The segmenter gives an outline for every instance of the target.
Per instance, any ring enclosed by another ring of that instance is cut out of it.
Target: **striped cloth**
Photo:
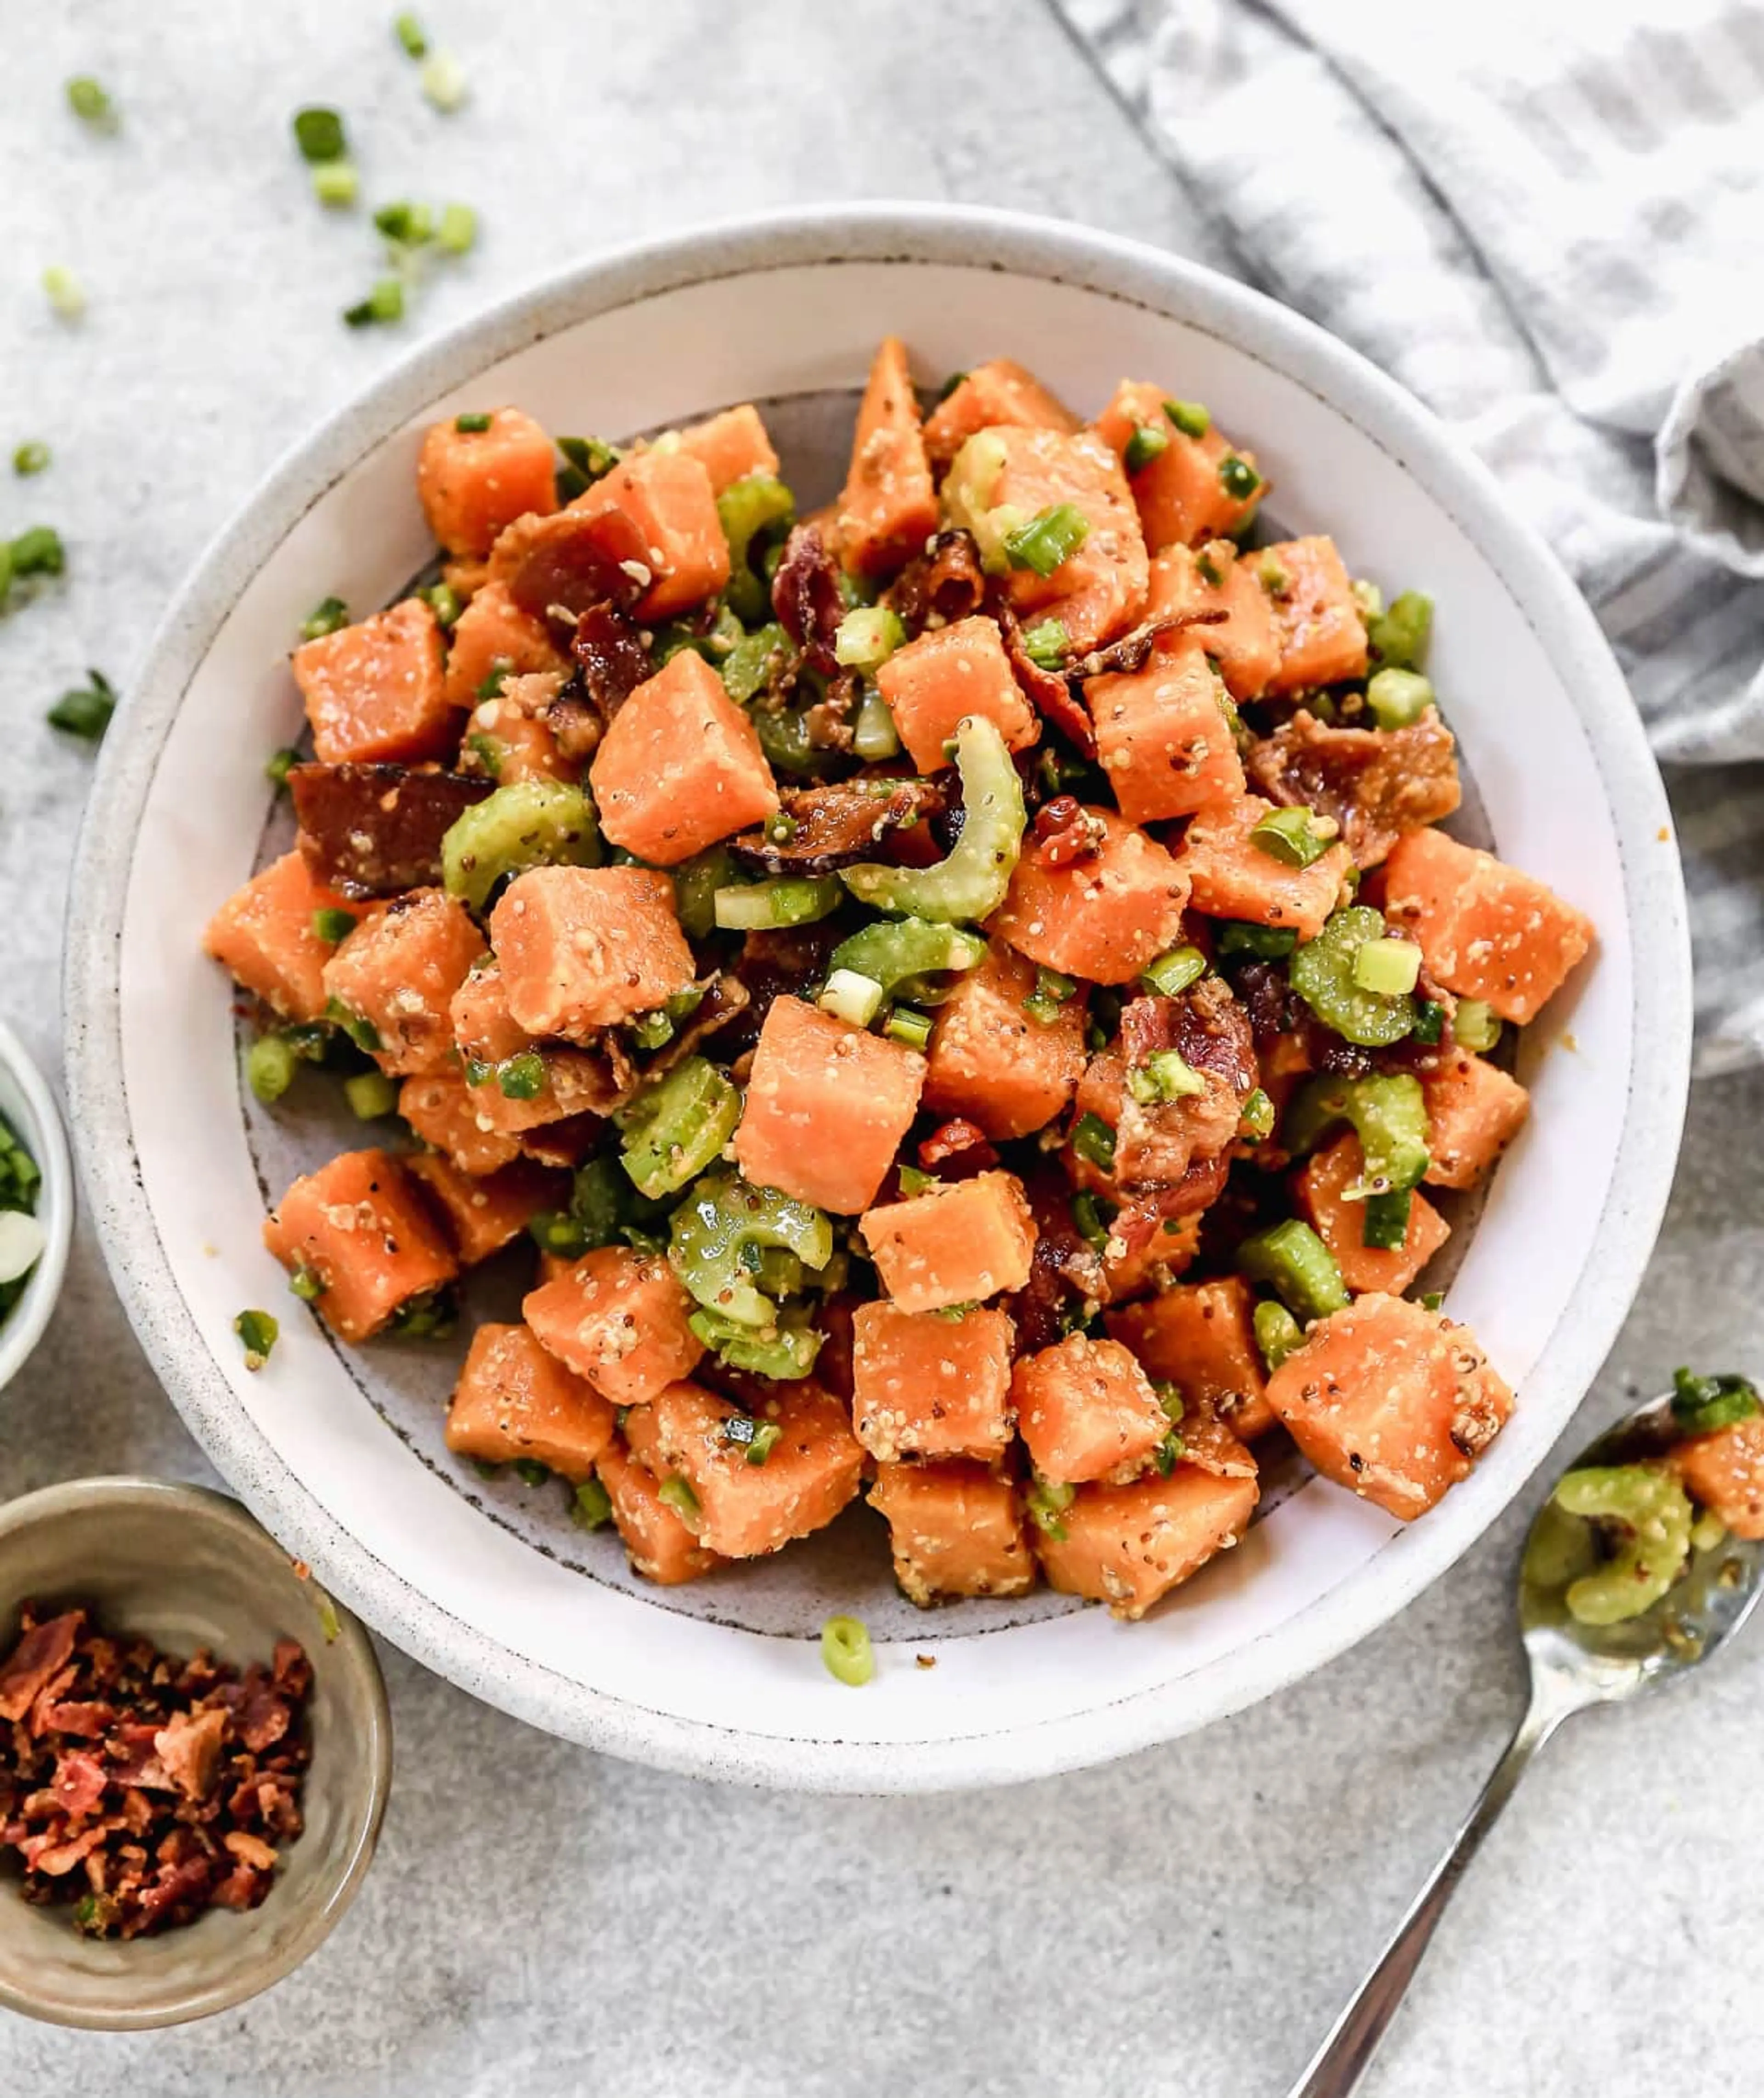
[[[1696,950],[1698,1074],[1714,1075],[1764,1058],[1764,5],[1748,0],[1481,0],[1461,8],[1368,0],[1052,0],[1125,103],[1183,178],[1246,278],[1319,320],[1433,405],[1478,450],[1571,568],[1613,641],[1667,776],[1685,858]]]

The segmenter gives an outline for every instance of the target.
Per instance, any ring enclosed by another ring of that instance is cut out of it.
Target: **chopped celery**
[[[1406,1036],[1414,1026],[1415,1000],[1408,995],[1386,996],[1360,988],[1354,980],[1355,961],[1362,946],[1386,937],[1385,922],[1378,911],[1358,904],[1335,911],[1316,937],[1297,948],[1288,970],[1292,987],[1321,1020],[1350,1042],[1366,1047],[1387,1047]]]
[[[1029,568],[1042,578],[1052,576],[1087,538],[1090,529],[1089,520],[1073,503],[1063,503],[1048,507],[1004,535],[1002,546],[1005,558],[1011,568]]]
[[[1373,1073],[1352,1079],[1322,1074],[1305,1081],[1286,1110],[1283,1136],[1287,1148],[1297,1155],[1311,1149],[1334,1123],[1345,1120],[1353,1126],[1362,1146],[1364,1178],[1358,1186],[1346,1191],[1350,1200],[1403,1192],[1417,1186],[1428,1166],[1429,1120],[1423,1087],[1414,1074]]]
[[[715,665],[722,663],[746,637],[745,631],[739,619],[727,604],[719,606],[713,627],[702,632],[683,622],[675,622],[658,630],[650,652],[652,662],[658,669],[678,655],[689,649]]]
[[[771,622],[757,628],[734,646],[720,665],[720,673],[729,696],[744,706],[752,702],[770,683],[776,665],[789,660],[795,650],[783,626]]]
[[[1205,957],[1196,946],[1184,944],[1171,949],[1152,960],[1141,972],[1141,981],[1155,991],[1165,996],[1176,996],[1205,975],[1208,965]]]
[[[1216,940],[1216,953],[1221,961],[1241,957],[1252,959],[1271,961],[1285,959],[1293,953],[1297,945],[1297,934],[1292,928],[1266,926],[1241,921],[1228,921],[1221,925]]]
[[[1367,1248],[1384,1250],[1403,1249],[1407,1240],[1414,1199],[1412,1189],[1402,1189],[1369,1194],[1365,1200],[1362,1223],[1362,1244]]]
[[[296,1051],[279,1034],[266,1034],[252,1043],[245,1057],[245,1075],[253,1096],[265,1105],[272,1104],[287,1091],[295,1076],[298,1060]]]
[[[688,1324],[697,1337],[714,1351],[726,1366],[783,1381],[803,1377],[811,1370],[824,1336],[805,1322],[777,1323],[760,1328],[742,1325],[715,1311],[700,1309],[689,1315]],[[755,1459],[749,1451],[748,1462],[764,1462],[764,1456]],[[771,1444],[764,1446],[768,1455]]]
[[[1418,981],[1422,957],[1420,947],[1411,941],[1389,937],[1369,941],[1358,949],[1354,959],[1353,980],[1357,988],[1386,996],[1398,996],[1414,991]]]
[[[928,1047],[933,1024],[929,1015],[902,1005],[892,1011],[882,1031],[889,1038],[910,1048],[922,1051]]]
[[[1304,1344],[1303,1331],[1286,1306],[1270,1298],[1257,1301],[1253,1315],[1253,1336],[1270,1374],[1291,1354]]]
[[[794,516],[795,503],[791,490],[774,476],[755,472],[734,482],[717,497],[717,509],[730,550],[731,572],[726,598],[731,608],[746,624],[763,618],[769,599],[765,584],[752,566],[751,558],[756,542],[777,537],[777,528],[788,525]]]
[[[234,1330],[242,1345],[245,1366],[250,1371],[260,1370],[266,1364],[279,1336],[279,1322],[270,1315],[260,1310],[250,1309],[240,1312],[233,1321]]]
[[[593,866],[599,862],[600,843],[593,805],[582,788],[545,779],[528,779],[501,787],[458,817],[442,840],[443,880],[446,889],[479,911],[484,909],[494,887],[504,876],[541,865]]]
[[[576,1485],[570,1512],[572,1520],[578,1527],[591,1531],[602,1528],[611,1518],[612,1512],[611,1500],[606,1489],[598,1478],[591,1477]]]
[[[899,616],[890,608],[878,606],[859,608],[846,613],[838,626],[835,643],[836,659],[841,665],[872,673],[906,641],[906,631]]]
[[[684,931],[692,939],[705,939],[716,928],[714,899],[717,889],[733,884],[738,869],[726,847],[719,844],[669,870],[674,884],[677,914]]]
[[[1327,851],[1333,839],[1333,827],[1327,836],[1309,808],[1286,807],[1274,810],[1257,821],[1248,833],[1252,842],[1261,850],[1284,866],[1301,869],[1310,866]]]
[[[1055,672],[1061,670],[1072,647],[1069,632],[1063,620],[1049,617],[1024,630],[1021,637],[1024,651],[1039,668]]]
[[[868,763],[885,761],[898,755],[902,748],[891,709],[878,689],[871,688],[865,691],[853,723],[853,749],[858,757]]]
[[[870,924],[839,944],[829,959],[830,972],[849,972],[874,981],[888,997],[903,995],[919,1003],[936,1003],[940,988],[932,979],[975,968],[986,958],[985,940],[947,924],[909,917]]]
[[[1435,1001],[1422,1000],[1418,1003],[1415,1023],[1412,1034],[1412,1040],[1427,1046],[1437,1045],[1441,1039],[1447,1008]]]
[[[870,862],[845,870],[840,877],[857,898],[873,907],[946,923],[984,920],[1002,903],[1016,863],[1027,820],[1021,784],[1003,736],[996,724],[982,716],[963,718],[955,733],[955,760],[962,783],[964,823],[957,843],[946,859],[928,868],[901,868]]]
[[[748,932],[789,928],[818,921],[832,914],[843,901],[839,882],[832,877],[784,877],[753,884],[719,888],[713,899],[714,924],[720,929]]]
[[[1143,1065],[1129,1069],[1126,1080],[1128,1091],[1134,1101],[1143,1106],[1174,1102],[1186,1097],[1198,1097],[1207,1092],[1206,1081],[1174,1049],[1154,1052]]]
[[[1465,999],[1458,1003],[1452,1021],[1455,1040],[1460,1046],[1478,1055],[1490,1052],[1499,1039],[1502,1023],[1485,1000]]]
[[[748,1265],[753,1250],[780,1247],[794,1253],[806,1269],[819,1271],[833,1256],[834,1243],[832,1222],[823,1212],[773,1189],[756,1188],[733,1174],[704,1178],[672,1216],[669,1235],[669,1260],[678,1276],[700,1305],[741,1327],[765,1328],[775,1323],[778,1307],[756,1287]]]
[[[1420,670],[1424,667],[1432,630],[1433,605],[1431,599],[1420,592],[1405,591],[1393,600],[1386,610],[1367,622],[1370,652],[1377,664],[1406,670]]]
[[[1116,1134],[1098,1115],[1088,1111],[1080,1115],[1071,1133],[1071,1147],[1076,1157],[1104,1173],[1112,1173],[1116,1148]]]
[[[1429,679],[1417,672],[1388,666],[1376,672],[1368,681],[1366,695],[1367,704],[1380,730],[1393,731],[1415,724],[1437,703],[1434,689]]]
[[[821,1653],[827,1669],[836,1679],[849,1687],[862,1687],[871,1680],[875,1672],[875,1660],[868,1633],[862,1621],[850,1616],[836,1615],[827,1618],[821,1632]]]
[[[1609,1559],[1567,1584],[1564,1600],[1570,1615],[1582,1623],[1606,1626],[1639,1616],[1668,1594],[1688,1556],[1694,1515],[1690,1499],[1676,1477],[1648,1464],[1584,1468],[1568,1473],[1554,1490],[1553,1504],[1566,1514],[1599,1523],[1605,1536],[1616,1530],[1619,1538]]]
[[[692,1056],[683,1060],[657,1082],[639,1094],[618,1116],[624,1138],[621,1155],[625,1172],[641,1193],[655,1200],[680,1190],[720,1155],[739,1120],[742,1097],[733,1082],[705,1058]]]
[[[867,1027],[880,1010],[884,999],[884,986],[872,978],[846,968],[832,969],[817,1001],[821,1009],[858,1027]]]
[[[1687,1433],[1704,1434],[1727,1428],[1756,1416],[1761,1409],[1757,1392],[1749,1381],[1736,1374],[1699,1376],[1683,1367],[1674,1372],[1672,1411],[1676,1424]]]
[[[1349,1300],[1339,1267],[1319,1236],[1309,1226],[1291,1218],[1247,1238],[1238,1249],[1238,1270],[1249,1279],[1272,1287],[1301,1323],[1308,1323],[1345,1307]]]

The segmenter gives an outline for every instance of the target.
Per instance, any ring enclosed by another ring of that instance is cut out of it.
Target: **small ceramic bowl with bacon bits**
[[[371,1863],[391,1778],[391,1729],[384,1683],[366,1631],[328,1599],[235,1501],[208,1490],[145,1479],[99,1477],[50,1486],[0,1508],[0,2006],[60,2025],[123,2030],[180,2023],[231,2007],[279,1981],[322,1943],[353,1898]]]

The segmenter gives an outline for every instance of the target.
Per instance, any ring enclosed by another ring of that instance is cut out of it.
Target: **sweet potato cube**
[[[406,1301],[452,1283],[459,1272],[455,1257],[424,1196],[397,1159],[380,1149],[343,1153],[293,1183],[264,1225],[264,1244],[294,1275],[305,1275],[319,1288],[314,1307],[341,1340],[357,1344],[381,1330]]]
[[[936,468],[946,468],[965,441],[982,429],[1007,426],[1043,428],[1063,434],[1074,434],[1082,427],[1080,419],[1025,368],[1007,358],[987,361],[966,373],[926,419],[924,432],[926,450]]]
[[[1218,1473],[1190,1463],[1178,1463],[1168,1477],[1154,1472],[1127,1485],[1082,1485],[1057,1517],[1060,1538],[1036,1531],[1031,1539],[1051,1585],[1057,1590],[1106,1603],[1115,1617],[1137,1621],[1152,1605],[1223,1550],[1236,1545],[1247,1530],[1260,1493],[1253,1462],[1248,1476]]]
[[[566,1207],[571,1190],[568,1177],[522,1157],[488,1175],[472,1176],[439,1154],[421,1152],[406,1159],[406,1169],[426,1188],[451,1238],[462,1267],[470,1267],[488,1258],[520,1236],[536,1214]]]
[[[922,1104],[941,1114],[970,1119],[996,1141],[1032,1135],[1063,1112],[1072,1096],[1085,1059],[1083,1001],[1072,997],[1047,1021],[1031,1017],[1025,1006],[1035,988],[1037,972],[1033,964],[1001,942],[994,942],[984,963],[958,977],[954,990],[936,1011]]]
[[[492,911],[491,934],[511,1016],[530,1034],[581,1038],[658,1007],[687,988],[695,975],[692,957],[675,915],[674,886],[665,873],[625,866],[593,869],[561,867],[532,868],[511,881]]]
[[[694,1304],[663,1257],[616,1246],[592,1250],[574,1262],[568,1273],[542,1284],[524,1299],[522,1315],[542,1345],[616,1405],[646,1403],[668,1384],[688,1376],[704,1351],[688,1322]]]
[[[844,564],[853,574],[871,577],[891,575],[920,551],[938,525],[938,507],[904,345],[891,336],[877,349],[858,416],[849,466],[840,503],[835,532]]]
[[[729,696],[720,678],[701,656],[689,648],[675,654],[661,670],[635,688],[615,716],[592,762],[590,776],[603,833],[616,845],[649,862],[672,866],[776,812],[779,805],[776,785],[751,720]]]
[[[424,437],[417,470],[418,494],[435,538],[449,553],[471,557],[485,556],[499,533],[514,520],[529,512],[547,513],[555,509],[555,457],[551,438],[535,420],[517,408],[502,408],[491,414],[488,429],[462,430],[453,417],[431,424]]]
[[[1466,1190],[1480,1183],[1522,1127],[1529,1113],[1529,1095],[1507,1072],[1463,1049],[1454,1048],[1432,1059],[1420,1073],[1429,1122],[1429,1166],[1424,1178],[1429,1184]]]
[[[1268,1402],[1318,1471],[1406,1521],[1424,1512],[1472,1469],[1512,1412],[1512,1396],[1466,1328],[1420,1305],[1375,1293],[1319,1322],[1268,1380]]]
[[[562,689],[563,678],[555,671],[530,673],[510,677],[495,694],[477,702],[466,719],[460,766],[463,771],[481,771],[502,785],[533,779],[556,780],[573,785],[581,779],[581,762],[564,754],[548,711]]]
[[[1055,1482],[1121,1481],[1139,1476],[1170,1433],[1171,1424],[1138,1359],[1120,1342],[1073,1333],[1055,1345],[1018,1360],[1011,1385],[1021,1436],[1038,1474]]]
[[[1316,937],[1337,902],[1354,862],[1345,845],[1335,842],[1307,867],[1288,867],[1253,841],[1252,831],[1275,805],[1248,793],[1237,800],[1216,804],[1196,814],[1185,833],[1174,863],[1190,881],[1192,908],[1205,915],[1295,930],[1301,941]]]
[[[567,660],[553,642],[546,622],[516,605],[505,582],[488,582],[473,596],[456,621],[447,647],[444,689],[447,702],[454,708],[472,709],[478,704],[481,687],[496,674],[508,678],[567,669]]]
[[[1586,915],[1555,894],[1545,884],[1486,853],[1459,844],[1435,829],[1408,832],[1398,841],[1384,865],[1386,916],[1413,931],[1432,973],[1460,998],[1485,1000],[1501,1018],[1520,1024],[1529,1021],[1556,991],[1594,943],[1594,926]]]
[[[649,450],[628,456],[568,506],[573,512],[594,519],[617,511],[634,529],[635,565],[644,572],[631,577],[643,588],[635,609],[644,621],[665,621],[722,593],[730,577],[730,551],[719,516],[710,476],[703,463],[686,451]]]
[[[321,911],[351,907],[348,899],[315,880],[303,854],[296,849],[284,854],[236,891],[212,918],[204,935],[206,951],[228,969],[237,981],[286,1020],[309,1022],[322,1016],[326,1000],[323,972],[336,950],[315,931],[314,915]]]
[[[608,1113],[618,1091],[610,1066],[599,1051],[567,1048],[540,1041],[518,1025],[510,1011],[501,968],[494,964],[472,971],[454,995],[450,1011],[455,1043],[466,1067],[467,1102],[480,1132],[513,1136],[569,1118]],[[539,1056],[545,1075],[538,1091],[526,1099],[504,1092],[493,1068],[528,1052]]]
[[[757,1045],[741,1121],[734,1139],[735,1159],[746,1179],[837,1214],[856,1214],[873,1202],[918,1108],[927,1062],[919,1052],[865,1031],[794,997],[781,996],[769,1008]]]
[[[1188,546],[1233,534],[1248,520],[1265,494],[1266,484],[1258,476],[1248,494],[1235,494],[1227,482],[1240,478],[1234,462],[1256,472],[1255,454],[1235,449],[1217,428],[1210,425],[1198,439],[1178,432],[1165,410],[1166,390],[1148,382],[1123,380],[1093,428],[1118,456],[1123,457],[1136,429],[1143,428],[1167,437],[1165,448],[1129,479],[1148,546],[1154,553],[1172,545]]]
[[[972,1463],[957,1460],[931,1464],[881,1464],[870,1491],[870,1502],[889,1524],[896,1578],[907,1598],[923,1607],[949,1597],[1019,1595],[1033,1587],[1037,1568],[1025,1536],[1020,1497],[1012,1481]]]
[[[1080,544],[1046,577],[1030,567],[1011,568],[1003,579],[1012,607],[1022,618],[1058,618],[1064,626],[1072,645],[1080,652],[1102,645],[1132,626],[1143,614],[1148,586],[1148,564],[1140,523],[1119,461],[1108,447],[1087,432],[1068,436],[1051,429],[1007,428],[993,432],[1004,455],[989,505],[1020,513],[1025,521],[1050,508],[1069,504],[1084,517],[1089,529]]]
[[[572,1481],[586,1481],[615,1438],[615,1407],[546,1351],[524,1324],[487,1323],[476,1331],[450,1406],[445,1433],[447,1447],[457,1455],[490,1464],[533,1459]]]
[[[1104,1318],[1108,1332],[1131,1351],[1152,1380],[1175,1384],[1187,1407],[1221,1418],[1242,1441],[1250,1442],[1275,1424],[1266,1402],[1264,1363],[1253,1336],[1253,1293],[1241,1277],[1229,1276],[1199,1283],[1172,1286],[1150,1301],[1108,1312]],[[1180,1433],[1189,1431],[1189,1415],[1186,1412]]]
[[[1261,697],[1278,664],[1279,654],[1269,595],[1258,577],[1254,556],[1240,559],[1235,544],[1224,540],[1210,542],[1202,553],[1183,546],[1170,546],[1152,556],[1147,618],[1153,621],[1203,611],[1225,612],[1224,621],[1192,630],[1203,652],[1216,661],[1232,698],[1244,702]]]
[[[1106,985],[1128,983],[1175,941],[1189,897],[1189,879],[1181,862],[1137,827],[1107,809],[1087,809],[1085,813],[1101,828],[1099,849],[1090,857],[1051,866],[1033,845],[1020,858],[1004,902],[989,922],[990,928],[1033,963]]]
[[[458,734],[457,718],[445,696],[442,634],[429,605],[414,597],[368,619],[305,643],[296,649],[291,662],[312,730],[316,757],[323,763],[418,762],[450,755]]]
[[[1345,1191],[1362,1179],[1364,1161],[1358,1138],[1349,1132],[1309,1159],[1295,1179],[1300,1208],[1336,1260],[1347,1288],[1356,1294],[1377,1291],[1396,1296],[1406,1291],[1450,1235],[1449,1226],[1418,1189],[1412,1192],[1407,1232],[1401,1247],[1376,1248],[1364,1244],[1365,1201],[1348,1199]]]
[[[634,1570],[661,1586],[679,1585],[712,1571],[722,1563],[713,1552],[702,1545],[673,1508],[661,1499],[657,1480],[616,1440],[597,1461],[596,1472],[609,1497],[614,1521]]]
[[[1191,814],[1213,802],[1235,798],[1244,792],[1244,776],[1225,708],[1223,687],[1197,636],[1183,631],[1156,646],[1138,672],[1109,674],[1088,680],[1083,694],[1093,720],[1099,764],[1107,775],[1122,815],[1131,822],[1147,823]]]
[[[1681,1441],[1672,1451],[1670,1461],[1693,1499],[1713,1513],[1735,1537],[1753,1541],[1764,1539],[1764,1415],[1754,1415],[1724,1429]]]
[[[454,1047],[450,1003],[475,963],[487,952],[482,936],[462,902],[438,889],[412,890],[368,910],[336,949],[323,972],[327,1005],[334,1002],[355,1022],[372,1032],[360,1037],[388,1072],[402,1076],[434,1072],[447,1064]]]
[[[771,1554],[793,1539],[824,1527],[857,1495],[865,1459],[841,1402],[810,1380],[774,1385],[752,1416],[781,1431],[760,1464],[748,1461],[752,1443],[731,1438],[726,1426],[741,1412],[731,1402],[691,1381],[674,1381],[626,1417],[626,1438],[659,1478],[683,1478],[697,1506],[682,1516],[701,1544],[725,1558],[748,1558]]]
[[[479,1119],[475,1102],[479,1089],[468,1086],[463,1077],[454,1071],[441,1071],[406,1079],[399,1091],[398,1112],[415,1135],[467,1175],[489,1175],[514,1162],[520,1149],[513,1134],[485,1126]]]
[[[876,1459],[969,1457],[987,1463],[998,1460],[1011,1440],[1013,1422],[1010,1401],[1012,1325],[1007,1312],[979,1308],[953,1318],[935,1313],[908,1313],[896,1304],[878,1301],[860,1305],[854,1315],[853,1424],[860,1442]]]
[[[1259,571],[1276,579],[1270,595],[1279,660],[1267,687],[1271,692],[1284,693],[1364,675],[1369,665],[1364,619],[1353,595],[1350,581],[1332,538],[1318,536],[1275,543],[1255,556]]]
[[[728,409],[680,430],[677,435],[677,448],[704,466],[714,494],[719,494],[738,481],[756,473],[776,476],[780,463],[759,412],[750,402]]]
[[[926,1312],[978,1301],[1023,1287],[1028,1279],[1038,1231],[1021,1185],[1011,1174],[995,1169],[959,1183],[940,1183],[918,1195],[870,1210],[860,1218],[860,1229],[889,1297],[904,1312]]]
[[[919,771],[931,774],[947,763],[944,748],[964,718],[977,714],[994,722],[1011,749],[1025,748],[1039,739],[1040,723],[1015,678],[995,622],[978,614],[926,632],[895,652],[879,669],[876,680],[902,743]]]

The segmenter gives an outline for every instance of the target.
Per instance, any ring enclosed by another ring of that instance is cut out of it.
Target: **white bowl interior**
[[[71,1241],[75,1202],[74,1177],[59,1111],[48,1084],[11,1029],[0,1025],[0,1113],[34,1159],[42,1175],[34,1210],[45,1233],[45,1247],[11,1310],[0,1327],[0,1389],[11,1380],[33,1350],[47,1325],[64,1280]]]
[[[217,560],[166,643],[132,765],[119,766],[108,800],[140,809],[132,856],[120,842],[99,881],[122,931],[112,1080],[92,1042],[75,1041],[81,1088],[125,1119],[141,1179],[110,1175],[100,1203],[114,1260],[151,1269],[172,1304],[142,1307],[151,1346],[196,1429],[256,1511],[370,1620],[471,1688],[560,1731],[671,1763],[791,1784],[894,1785],[986,1780],[1094,1759],[1205,1721],[1301,1671],[1383,1618],[1480,1532],[1547,1447],[1617,1329],[1663,1202],[1683,1082],[1683,940],[1663,803],[1609,661],[1547,557],[1495,521],[1487,491],[1377,380],[1289,318],[1161,263],[1156,302],[1060,279],[1043,258],[1059,241],[994,235],[1012,267],[898,258],[698,268],[701,279],[623,300],[588,281],[549,333],[494,359],[461,350],[426,389],[415,382],[330,442],[340,475],[298,512],[261,520],[260,564]],[[515,400],[554,428],[623,434],[760,395],[811,430],[817,396],[849,390],[884,331],[903,335],[922,382],[1002,350],[1020,355],[1080,409],[1095,410],[1122,372],[1156,375],[1257,450],[1289,529],[1332,530],[1355,573],[1433,590],[1440,606],[1433,668],[1499,850],[1588,911],[1600,929],[1596,959],[1528,1035],[1522,1067],[1536,1113],[1500,1171],[1448,1298],[1522,1396],[1518,1415],[1473,1479],[1412,1531],[1318,1481],[1286,1493],[1245,1543],[1139,1627],[1057,1604],[919,1616],[893,1597],[880,1536],[848,1517],[836,1541],[674,1592],[634,1586],[612,1537],[582,1538],[553,1499],[485,1484],[441,1447],[446,1369],[389,1347],[346,1355],[294,1306],[258,1237],[264,1208],[314,1128],[247,1130],[227,987],[199,950],[204,918],[253,867],[265,825],[264,758],[301,726],[285,652],[306,608],[335,590],[360,611],[393,595],[430,553],[412,482],[419,428],[438,413]],[[812,1635],[830,1608],[865,1615],[882,1647],[878,1686],[855,1696],[825,1674]],[[230,1321],[248,1304],[274,1308],[284,1338],[265,1373],[245,1372]],[[1645,1113],[1635,1120],[1639,963],[1655,984]]]

